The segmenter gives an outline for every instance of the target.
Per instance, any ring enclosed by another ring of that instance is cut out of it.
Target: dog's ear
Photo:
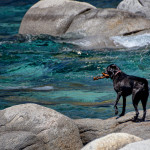
[[[112,64],[108,66],[106,70],[107,70],[107,72],[112,80],[112,78],[113,78],[116,73],[117,72],[121,69],[117,66],[118,65]]]
[[[115,70],[115,71],[119,71],[120,69],[117,65],[113,64],[112,63],[111,68]]]

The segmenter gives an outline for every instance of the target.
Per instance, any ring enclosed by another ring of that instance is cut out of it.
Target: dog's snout
[[[106,72],[102,73],[104,77],[109,78],[109,77],[108,73],[104,73]]]

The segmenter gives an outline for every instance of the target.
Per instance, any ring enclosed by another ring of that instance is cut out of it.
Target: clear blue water
[[[93,81],[93,77],[101,74],[108,65],[114,63],[118,65],[123,71],[129,74],[147,78],[150,82],[150,46],[148,45],[141,47],[116,50],[99,49],[98,51],[88,50],[78,50],[74,46],[67,44],[60,44],[52,37],[45,36],[33,37],[29,36],[23,37],[21,35],[17,35],[22,18],[27,10],[32,4],[30,0],[25,2],[19,1],[8,0],[4,2],[0,2],[0,110],[17,104],[30,103],[36,103],[56,110],[72,118],[106,118],[114,116],[113,104],[116,98],[116,94],[113,89],[112,82],[110,79],[106,79],[95,81]],[[117,1],[110,1],[105,0],[101,1],[89,1],[94,5],[98,7],[102,6],[103,8],[108,7],[116,7]],[[127,101],[127,111],[134,111],[130,96]],[[119,109],[121,109],[122,100],[120,100]],[[150,108],[150,103],[149,102],[147,108]]]

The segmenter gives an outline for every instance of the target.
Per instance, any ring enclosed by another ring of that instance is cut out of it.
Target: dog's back
[[[127,96],[133,93],[134,92],[138,93],[139,92],[144,92],[145,94],[149,94],[148,81],[144,78],[142,78],[134,76],[128,75],[122,72],[119,75],[119,77],[113,80],[114,86],[115,91],[117,92],[122,91],[123,93],[121,94]]]
[[[129,82],[133,84],[132,87],[133,85],[133,90],[136,90],[136,92],[141,92],[139,91],[143,92],[147,92],[148,95],[149,92],[148,81],[144,78],[134,76],[128,75],[127,76],[127,77],[129,81]]]

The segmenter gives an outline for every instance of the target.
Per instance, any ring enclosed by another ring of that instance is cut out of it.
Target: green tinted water
[[[84,117],[93,118],[106,118],[114,116],[113,104],[116,97],[116,94],[113,89],[112,81],[108,79],[93,81],[93,77],[101,74],[108,65],[114,63],[118,65],[123,71],[129,74],[144,77],[150,80],[150,47],[146,46],[141,48],[128,49],[112,50],[101,49],[98,51],[88,50],[90,51],[80,51],[73,46],[68,44],[61,44],[57,42],[51,37],[46,36],[34,37],[29,36],[23,37],[18,35],[14,36],[18,31],[21,20],[25,12],[31,5],[22,5],[18,6],[14,5],[10,5],[0,6],[0,109],[3,109],[7,107],[28,102],[40,104],[47,107],[52,108],[72,118],[80,118]],[[134,111],[131,100],[131,97],[129,97],[127,103],[127,111]],[[121,109],[122,100],[120,102],[119,108]],[[150,105],[148,102],[148,108]]]

